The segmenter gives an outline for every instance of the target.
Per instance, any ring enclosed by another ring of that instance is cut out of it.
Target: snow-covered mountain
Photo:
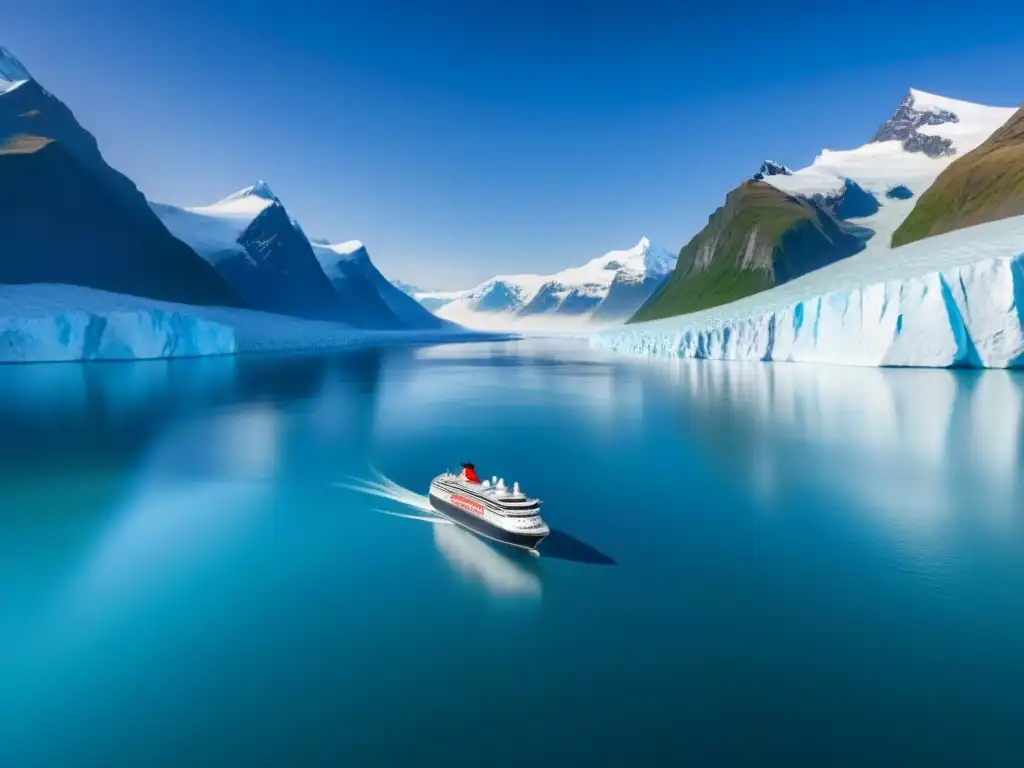
[[[769,159],[764,161],[759,169],[751,178],[756,181],[763,180],[766,176],[781,175],[792,175],[792,170],[780,163]]]
[[[358,314],[348,311],[323,272],[306,237],[265,182],[261,181],[210,205],[184,209],[154,202],[153,209],[172,233],[199,253],[213,265],[251,308],[315,320],[358,321]]]
[[[1024,215],[937,235],[890,251],[863,252],[771,289],[722,306],[680,316],[633,324],[593,335],[591,346],[635,354],[704,359],[820,363],[839,365],[998,368],[1024,368],[1024,315],[1019,298],[1024,272]]]
[[[460,290],[456,291],[418,291],[411,294],[415,300],[431,312],[436,312],[446,305],[469,294],[472,290]]]
[[[372,317],[375,325],[365,327],[435,329],[451,325],[434,315],[413,298],[388,281],[372,262],[364,245],[356,240],[333,244],[325,240],[312,240],[311,244],[322,269],[338,293],[351,305],[360,304],[359,314],[365,324]]]
[[[910,213],[919,197],[952,162],[979,146],[1014,114],[1016,109],[984,106],[911,89],[869,142],[852,150],[823,150],[809,167],[793,170],[769,160],[752,179],[728,195],[725,204],[683,250],[676,271],[633,319],[641,321],[681,315],[728,303],[791,280],[837,261],[890,250],[892,235]]]
[[[432,313],[454,300],[464,296],[470,291],[466,290],[452,291],[435,291],[394,279],[391,283],[404,293],[411,297],[419,304]]]
[[[932,158],[951,155],[957,152],[951,137],[921,129],[928,126],[947,125],[961,122],[961,113],[968,119],[973,105],[911,89],[900,104],[893,116],[882,125],[872,138],[871,142],[899,141],[907,152],[920,152]]]
[[[358,328],[390,330],[439,328],[447,325],[389,283],[372,263],[364,246],[356,241],[334,245],[322,240],[311,241],[264,180],[208,206],[185,208],[155,203],[151,206],[172,233],[205,257],[227,280],[251,308],[308,319],[339,321]]]
[[[172,236],[150,209],[133,182],[106,164],[94,138],[79,124],[70,110],[29,75],[28,70],[7,51],[0,47],[0,254],[0,283],[64,283],[190,304],[240,305],[240,301],[220,275],[192,250]]]
[[[886,193],[898,185],[906,187],[916,195],[921,194],[950,163],[979,146],[1015,113],[1015,108],[991,107],[939,96],[911,88],[895,114],[881,126],[869,143],[852,150],[823,150],[810,166],[785,175],[769,175],[763,180],[783,191],[809,196],[815,194],[840,194],[848,179],[852,179],[883,204],[878,216],[873,222],[875,231],[890,230],[892,220],[905,218],[913,204],[900,201],[892,203]]]
[[[0,45],[0,95],[19,86],[32,79],[27,69],[12,54]]]
[[[410,296],[415,296],[416,294],[428,292],[427,289],[408,283],[398,280],[391,280],[393,285],[400,290]]]
[[[857,148],[843,151],[823,150],[811,165],[790,174],[766,177],[765,182],[784,192],[811,197],[822,196],[840,206],[847,202],[851,189],[859,196],[866,193],[875,199],[866,207],[862,199],[855,203],[851,222],[874,233],[864,249],[867,254],[891,250],[892,235],[913,209],[918,199],[950,164],[980,146],[1015,114],[1016,108],[986,106],[911,89],[894,114],[876,133],[870,142]]]
[[[697,310],[667,313],[593,338],[598,347],[641,353],[706,359],[825,362],[826,364],[962,367],[1024,367],[1024,311],[1021,309],[1019,286],[1024,275],[1024,216],[1012,217],[1019,207],[1003,205],[975,227],[972,221],[939,221],[927,234],[943,226],[962,228],[893,247],[893,234],[944,176],[951,190],[931,209],[939,208],[946,219],[975,212],[966,208],[996,198],[995,190],[1008,195],[1006,172],[1017,145],[1012,123],[1016,109],[988,107],[912,90],[870,143],[849,151],[823,151],[809,167],[745,184],[776,191],[784,200],[811,202],[830,212],[839,223],[858,226],[872,235],[860,252],[797,275],[768,288]],[[719,233],[716,242],[740,243],[739,256],[730,262],[723,251],[715,255],[728,265],[713,275],[719,284],[741,273],[745,232],[776,223],[776,209],[746,208],[743,230]],[[687,281],[700,279],[701,271],[673,277],[682,297]],[[841,210],[844,205],[862,214],[843,221]],[[967,203],[948,204],[966,195]]]
[[[439,301],[438,315],[471,327],[533,326],[538,327],[554,324],[611,324],[624,321],[648,298],[675,265],[676,256],[652,244],[645,236],[631,249],[611,251],[582,265],[548,275],[521,274],[497,276],[467,291],[416,294],[421,303]]]
[[[892,246],[901,246],[929,237],[963,228],[1024,214],[1024,106],[979,147],[954,161],[917,200],[913,210],[892,236]]]

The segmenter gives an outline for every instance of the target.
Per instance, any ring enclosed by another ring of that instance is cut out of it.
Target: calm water
[[[602,357],[581,348],[505,343],[306,357],[0,368],[0,765],[11,766],[285,765],[1020,764],[1024,757],[1024,488],[1021,481],[1024,379],[1014,375],[641,361]],[[553,534],[538,560],[485,543],[458,528],[384,513],[423,514],[398,501],[353,491],[345,483],[379,474],[421,495],[434,474],[467,459],[542,498]]]

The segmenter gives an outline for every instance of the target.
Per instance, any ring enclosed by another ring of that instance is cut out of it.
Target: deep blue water
[[[0,766],[297,765],[986,765],[1024,762],[1024,486],[1021,482],[1024,378],[1003,372],[969,373],[629,360],[570,347],[521,342],[373,351],[333,355],[0,368]],[[434,474],[467,459],[540,497],[554,533],[539,560],[486,543],[461,529],[383,513],[422,514],[412,507],[345,488],[346,481],[380,474],[420,494]]]

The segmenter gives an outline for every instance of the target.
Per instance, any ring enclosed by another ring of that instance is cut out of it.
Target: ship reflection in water
[[[467,579],[480,583],[492,594],[498,596],[540,596],[542,592],[541,574],[544,560],[564,560],[588,564],[615,565],[613,559],[572,536],[554,529],[540,547],[541,557],[537,558],[524,552],[499,544],[492,543],[455,524],[444,521],[433,526],[434,542],[438,550],[457,573]]]
[[[480,583],[492,594],[498,596],[522,596],[539,597],[542,592],[542,584],[535,558],[518,552],[516,557],[509,557],[481,538],[455,524],[441,523],[432,526],[434,534],[434,542],[438,550],[453,569],[464,578]]]

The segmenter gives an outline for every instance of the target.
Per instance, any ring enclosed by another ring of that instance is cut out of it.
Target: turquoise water
[[[1009,374],[639,361],[548,344],[519,342],[292,357],[0,368],[0,764],[7,766],[290,765],[712,765],[1019,764],[1024,758],[1024,502],[1024,378]],[[423,516],[416,506],[434,474],[468,460],[540,497],[553,534],[538,559],[489,544],[458,528],[386,513]],[[351,480],[379,477],[403,487],[411,504],[351,490]]]

